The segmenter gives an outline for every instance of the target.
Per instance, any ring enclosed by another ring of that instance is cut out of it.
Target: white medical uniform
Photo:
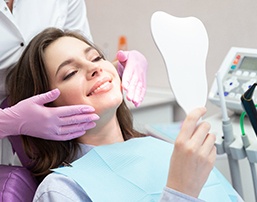
[[[92,39],[87,18],[86,7],[84,0],[14,0],[12,13],[11,13],[4,0],[0,0],[0,104],[6,95],[5,88],[5,80],[8,70],[17,62],[23,51],[33,37],[47,27],[56,27],[61,29],[78,30],[88,38],[92,41]]]

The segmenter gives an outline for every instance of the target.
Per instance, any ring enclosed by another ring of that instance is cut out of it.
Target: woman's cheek
[[[73,97],[75,93],[70,89],[63,87],[59,87],[61,86],[57,87],[60,91],[60,95],[59,96],[54,102],[54,103],[56,106],[60,106],[71,105],[72,103],[72,99],[73,101],[72,97]]]

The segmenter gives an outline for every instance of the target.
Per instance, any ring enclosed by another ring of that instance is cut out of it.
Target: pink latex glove
[[[56,140],[66,140],[73,139],[85,134],[86,130],[93,128],[96,125],[94,121],[99,119],[98,115],[94,114],[94,108],[90,106],[83,105],[79,105],[58,107],[45,107],[44,104],[54,101],[60,94],[60,90],[56,89],[49,92],[31,97],[18,103],[10,108],[6,108],[0,111],[0,138],[7,136],[12,135],[24,134],[45,139]]]
[[[123,89],[126,93],[126,96],[127,100],[132,101],[133,104],[137,107],[140,105],[144,98],[146,90],[146,73],[148,64],[146,58],[139,52],[135,50],[129,51],[124,51],[120,50],[117,54],[118,64],[118,70],[120,77],[122,74],[122,85]]]

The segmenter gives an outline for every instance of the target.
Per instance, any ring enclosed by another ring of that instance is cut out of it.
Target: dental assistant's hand
[[[118,63],[118,71],[121,77],[122,74],[122,85],[123,89],[126,93],[126,96],[127,100],[132,101],[133,104],[137,107],[140,105],[144,98],[146,90],[146,73],[148,64],[146,59],[140,52],[134,50],[130,51],[118,51],[117,55]]]
[[[12,135],[24,134],[44,139],[57,140],[66,140],[73,139],[85,134],[86,130],[93,128],[95,125],[94,121],[100,119],[97,115],[93,113],[95,109],[91,106],[79,105],[60,107],[47,107],[43,105],[53,101],[60,95],[60,90],[56,89],[46,93],[34,96],[25,100],[24,100],[9,108],[6,108],[0,111],[0,138]]]
[[[202,122],[199,124],[197,124],[199,120],[206,112],[206,108],[197,108],[188,114],[183,124],[180,132],[175,142],[174,149],[171,159],[168,180],[166,186],[183,193],[197,198],[213,167],[215,162],[216,156],[216,147],[214,146],[215,140],[215,135],[208,133],[210,129],[210,125],[206,122]]]

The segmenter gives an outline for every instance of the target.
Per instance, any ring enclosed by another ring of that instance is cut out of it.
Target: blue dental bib
[[[91,150],[85,155],[71,164],[73,167],[63,167],[53,170],[56,172],[67,176],[75,180],[85,191],[93,202],[110,201],[135,202],[138,201],[142,202],[159,201],[167,180],[171,155],[173,151],[173,144],[168,143],[158,139],[150,137],[145,137],[143,138],[135,138],[121,143],[117,143],[110,145],[96,147]],[[223,202],[237,201],[237,193],[230,184],[216,168],[214,168],[211,173],[200,194],[199,198],[205,201],[210,202],[225,201]],[[100,189],[102,193],[98,193]]]

